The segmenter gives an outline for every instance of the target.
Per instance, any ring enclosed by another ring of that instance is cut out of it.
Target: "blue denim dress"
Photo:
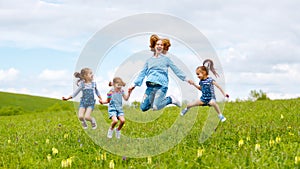
[[[124,90],[122,90],[118,92],[117,92],[112,88],[107,94],[107,98],[109,98],[111,99],[109,103],[108,109],[109,117],[110,119],[113,116],[119,117],[120,116],[124,116],[124,112],[122,106],[122,99],[124,94]]]
[[[100,96],[100,94],[96,86],[96,84],[97,83],[93,82],[89,84],[85,84],[84,82],[80,82],[79,87],[73,94],[72,96],[73,98],[77,96],[80,91],[82,91],[82,96],[80,100],[80,105],[79,107],[85,108],[92,107],[90,108],[94,109],[95,101],[94,94],[95,92],[98,97]]]
[[[204,80],[200,80],[199,85],[201,86],[202,96],[201,95],[200,100],[205,104],[203,105],[208,105],[208,104],[212,99],[216,100],[214,89],[214,85],[212,84],[214,80],[210,77],[208,77],[208,78]]]

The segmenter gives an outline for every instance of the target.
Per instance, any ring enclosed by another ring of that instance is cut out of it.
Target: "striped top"
[[[114,88],[110,88],[112,89],[107,93],[107,98],[110,99],[111,99],[109,105],[111,107],[117,107],[121,108],[122,106],[122,96],[125,94],[123,89],[122,89],[119,91],[115,91]]]
[[[180,70],[173,62],[170,58],[163,55],[159,55],[156,59],[156,57],[152,57],[147,60],[142,70],[134,82],[135,86],[141,86],[143,81],[145,77],[147,77],[146,81],[156,83],[165,87],[167,87],[169,82],[168,73],[168,68],[172,68],[171,69],[179,79],[184,80],[182,81],[186,80],[186,76],[183,71]]]

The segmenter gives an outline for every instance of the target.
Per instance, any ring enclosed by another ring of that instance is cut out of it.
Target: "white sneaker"
[[[181,105],[180,101],[176,99],[172,94],[170,97],[172,101],[172,104],[176,105],[177,107],[181,107]]]
[[[121,131],[117,129],[116,130],[116,138],[119,139],[120,139],[121,133]]]
[[[96,129],[97,128],[97,124],[95,118],[93,116],[91,123],[92,129]]]
[[[221,122],[225,122],[226,120],[226,119],[223,115],[219,115],[219,120],[220,118]]]
[[[107,136],[108,138],[112,138],[113,134],[114,129],[113,131],[110,127],[108,130]]]
[[[183,116],[187,113],[189,109],[186,108],[182,110],[180,114],[182,116]]]
[[[87,129],[88,127],[85,120],[81,121],[81,122],[83,129]]]

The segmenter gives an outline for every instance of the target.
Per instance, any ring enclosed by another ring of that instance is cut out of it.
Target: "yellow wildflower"
[[[10,138],[7,142],[8,142],[9,145],[11,142]]]
[[[72,163],[72,157],[71,157],[67,159],[66,162],[68,167],[71,167]]]
[[[66,133],[64,135],[65,140],[66,139],[70,136]]]
[[[295,164],[298,164],[300,161],[300,156],[296,156],[295,159]]]
[[[204,152],[204,149],[200,149],[199,147],[197,154],[197,156],[198,158],[202,156]]]
[[[105,151],[102,155],[101,153],[101,160],[105,161],[106,159],[106,154]]]
[[[51,161],[51,157],[52,158],[50,154],[47,155],[47,160],[50,161]]]
[[[260,144],[256,143],[258,144],[255,144],[255,151],[260,151]]]
[[[242,138],[240,141],[239,139],[238,146],[241,147],[244,143],[243,139]]]
[[[269,142],[270,146],[274,145],[275,142],[272,138]]]
[[[277,144],[278,143],[282,140],[281,139],[278,135],[275,140]]]
[[[291,132],[289,132],[290,137],[291,136],[293,136],[295,135]]]
[[[61,167],[63,168],[68,167],[67,162],[64,158],[61,162]]]
[[[49,139],[46,139],[46,144],[49,144],[50,140],[49,142]]]
[[[285,118],[284,117],[281,113],[281,119]]]
[[[152,164],[152,158],[149,156],[147,159],[147,163],[150,164]]]
[[[59,152],[58,151],[57,149],[53,147],[52,150],[52,154],[55,155]]]
[[[109,164],[109,168],[112,169],[114,169],[114,161],[112,159]]]

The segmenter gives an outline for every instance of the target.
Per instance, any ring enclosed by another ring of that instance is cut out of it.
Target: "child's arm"
[[[73,98],[71,97],[73,96],[70,96],[66,98],[64,97],[62,97],[62,100],[66,101]]]
[[[229,98],[229,95],[224,92],[220,85],[219,85],[214,81],[213,80],[213,85],[215,85],[221,92],[224,96],[225,97]]]
[[[106,100],[102,100],[102,99],[98,101],[102,104],[106,104],[110,103],[111,98],[107,98]]]
[[[126,95],[127,94],[123,94],[123,97],[125,101],[129,101],[128,100],[131,94],[132,90],[132,89],[129,88],[128,90],[128,94]]]
[[[76,90],[73,94],[66,98],[67,97],[62,97],[62,100],[66,101],[75,97],[76,97],[83,88],[81,85],[80,87],[76,89]]]
[[[95,92],[99,99],[100,104],[101,102],[100,101],[102,100],[99,90],[98,91],[97,86],[95,82]]]
[[[199,90],[201,90],[201,86],[194,83],[194,81],[190,80],[189,83],[190,84],[192,85]]]
[[[110,103],[112,96],[112,91],[110,90],[107,94],[107,99],[105,100],[100,99],[100,101],[99,99],[100,104],[106,104]]]

